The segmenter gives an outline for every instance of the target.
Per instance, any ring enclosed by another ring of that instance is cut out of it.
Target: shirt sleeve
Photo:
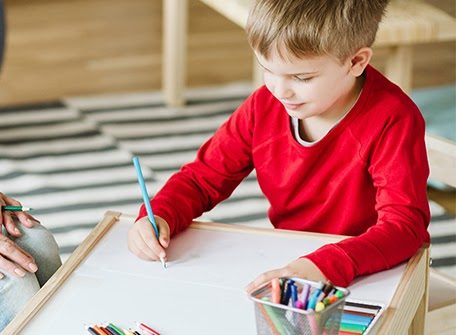
[[[406,260],[415,254],[417,250],[430,240],[427,228],[430,218],[426,184],[429,173],[424,137],[424,121],[417,108],[415,113],[392,117],[383,129],[373,147],[364,154],[369,173],[376,189],[376,210],[378,215],[376,224],[359,236],[348,238],[338,243],[325,245],[311,254],[304,256],[316,264],[329,280],[340,286],[348,286],[355,277],[369,274],[388,269]]]
[[[251,149],[253,122],[253,108],[254,94],[249,97],[199,150],[194,161],[185,165],[171,177],[151,201],[154,214],[166,220],[170,227],[171,234],[174,235],[189,226],[193,219],[198,217],[203,213],[210,210],[216,205],[228,197],[239,184],[253,169]],[[147,215],[144,204],[140,208],[137,220]]]

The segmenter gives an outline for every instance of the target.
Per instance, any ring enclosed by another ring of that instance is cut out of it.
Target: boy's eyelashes
[[[294,80],[301,82],[310,82],[314,77],[315,76],[310,77],[306,77],[298,75],[291,75],[291,78]],[[264,72],[269,73],[267,74],[275,75],[272,72],[262,66]]]
[[[293,76],[293,80],[294,79],[301,82],[307,82],[311,81],[314,77],[307,77]]]

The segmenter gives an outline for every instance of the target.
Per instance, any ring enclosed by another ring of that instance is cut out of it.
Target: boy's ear
[[[372,57],[373,53],[372,49],[368,47],[364,47],[360,49],[351,57],[350,62],[351,62],[350,67],[350,71],[353,75],[357,77],[361,75],[369,63]]]

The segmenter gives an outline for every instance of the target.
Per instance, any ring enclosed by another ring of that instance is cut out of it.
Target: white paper
[[[136,321],[147,322],[165,335],[196,334],[256,334],[253,304],[244,291],[244,287],[261,273],[282,266],[304,254],[311,252],[324,244],[324,240],[303,235],[259,234],[197,229],[188,229],[172,240],[168,252],[168,269],[163,269],[160,262],[148,262],[140,260],[129,252],[127,246],[127,232],[134,218],[130,216],[121,216],[121,220],[112,227],[73,274],[27,326],[23,334],[35,334],[38,328],[42,334],[60,334],[63,329],[65,334],[84,334],[84,325],[112,322],[126,328],[133,327]],[[356,280],[349,288],[352,299],[374,302],[388,305],[396,289],[406,265],[402,265],[390,270]]]

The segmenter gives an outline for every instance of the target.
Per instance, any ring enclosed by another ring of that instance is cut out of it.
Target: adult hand
[[[248,284],[245,289],[248,293],[252,292],[263,284],[270,281],[275,278],[286,277],[293,277],[302,278],[314,281],[321,281],[325,282],[327,279],[317,266],[312,262],[306,258],[300,258],[293,261],[284,267],[266,272],[257,277],[254,281]]]
[[[36,272],[38,268],[33,257],[28,253],[21,248],[15,243],[6,236],[0,234],[0,279],[4,277],[2,272],[6,272],[16,277],[23,277],[26,273],[26,271],[31,272]]]
[[[14,221],[12,216],[16,216],[19,221],[26,227],[30,228],[40,222],[34,218],[29,214],[25,212],[16,212],[6,211],[2,210],[0,214],[0,234],[1,232],[1,226],[4,225],[6,229],[9,234],[15,237],[22,236]],[[12,205],[13,206],[21,206],[20,202],[16,200],[11,198],[0,192],[0,206]]]
[[[147,216],[134,223],[130,228],[128,234],[128,247],[131,252],[143,260],[158,260],[162,257],[166,261],[166,253],[165,249],[169,246],[170,238],[170,233],[169,226],[163,218],[154,215],[160,235],[159,240],[157,240],[154,230]]]

